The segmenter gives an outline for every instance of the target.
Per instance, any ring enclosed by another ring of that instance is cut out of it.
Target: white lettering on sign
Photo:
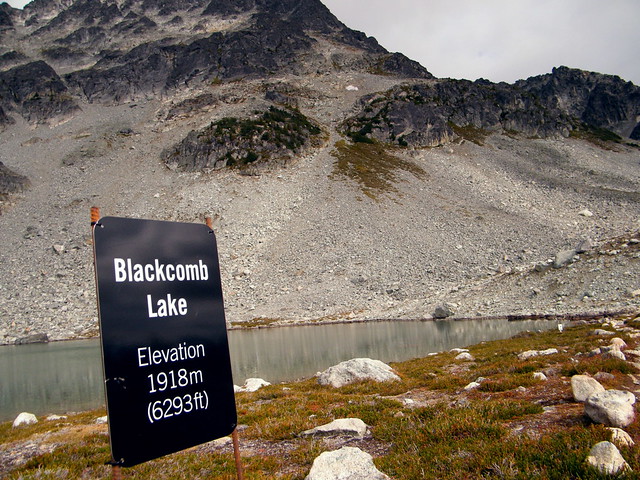
[[[205,281],[209,279],[208,266],[202,260],[198,260],[198,263],[188,264],[163,264],[156,258],[153,263],[145,264],[134,263],[130,258],[125,259],[121,258],[114,258],[115,282],[158,282],[191,281]]]
[[[162,298],[157,300],[154,305],[151,295],[147,295],[147,303],[149,318],[163,317],[182,316],[187,315],[187,301],[183,298],[173,298],[171,294],[167,294],[166,299]]]
[[[183,393],[194,388],[201,388],[204,381],[204,373],[202,369],[179,368],[172,366],[173,368],[157,372],[155,368],[147,375],[150,400],[147,405],[147,415],[150,423],[168,418],[208,409],[209,403],[208,393],[205,389],[189,393]],[[205,357],[205,348],[203,344],[192,345],[182,342],[176,346],[164,349],[156,349],[146,346],[137,348],[137,362],[139,368],[186,361]],[[166,391],[170,396],[156,400],[156,394],[164,396]],[[170,394],[173,389],[178,394]]]
[[[142,264],[133,262],[131,258],[113,258],[115,283],[128,282],[166,282],[207,281],[209,277],[208,267],[200,258],[197,263],[181,264],[161,263],[158,259],[154,259],[153,263]],[[187,300],[183,298],[174,298],[169,292],[165,297],[154,300],[150,294],[146,295],[148,318],[157,318],[186,316],[188,311]]]
[[[185,341],[177,346],[166,349],[153,349],[150,347],[138,347],[138,366],[143,367],[193,359],[200,358],[205,356],[204,344],[188,345]]]

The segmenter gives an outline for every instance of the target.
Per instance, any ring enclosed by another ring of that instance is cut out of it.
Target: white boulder
[[[614,427],[623,428],[631,424],[635,418],[635,410],[633,406],[636,400],[634,395],[629,391],[610,390],[591,394],[585,401],[585,414],[595,422]]]
[[[455,357],[455,360],[462,361],[474,361],[475,359],[470,353],[466,352],[462,352]]]
[[[234,393],[243,392],[254,392],[265,386],[271,385],[270,383],[260,378],[247,378],[243,386],[241,387],[234,385]]]
[[[619,428],[613,427],[608,427],[611,432],[611,442],[619,447],[634,447],[635,443],[629,434],[623,430]]]
[[[325,452],[318,456],[314,461],[310,471],[305,480],[390,480],[390,477],[379,471],[375,466],[371,455],[355,447],[349,447],[345,446],[338,450],[329,452]]]
[[[558,351],[555,347],[539,351],[535,350],[531,350],[523,352],[517,355],[520,360],[526,360],[538,356],[543,356],[550,355],[558,353]]]
[[[367,358],[357,358],[342,362],[334,366],[330,367],[326,370],[317,374],[318,383],[322,385],[328,385],[337,388],[360,381],[371,380],[378,382],[399,381],[400,377],[395,373],[391,367],[380,361]]]
[[[609,475],[616,475],[622,471],[630,468],[629,466],[620,453],[616,446],[609,442],[604,441],[597,444],[592,447],[586,460],[588,464],[592,466],[601,473]]]
[[[366,435],[368,427],[361,419],[355,418],[344,418],[342,419],[337,419],[327,424],[302,432],[301,436],[348,436],[361,439]]]
[[[585,402],[592,394],[605,391],[605,388],[595,379],[586,375],[575,375],[571,377],[571,384],[574,400],[578,402]]]
[[[38,422],[37,418],[34,414],[26,412],[21,412],[16,418],[13,423],[13,428],[17,428],[17,427],[30,425],[34,424]]]

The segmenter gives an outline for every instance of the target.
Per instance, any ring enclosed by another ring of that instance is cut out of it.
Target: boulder
[[[347,436],[362,439],[366,435],[368,427],[361,419],[355,418],[344,418],[342,419],[337,419],[327,424],[302,432],[300,436]]]
[[[605,388],[595,379],[586,375],[575,375],[571,377],[571,384],[574,400],[578,402],[585,402],[592,394],[605,391]]]
[[[616,347],[608,347],[601,349],[602,351],[602,357],[605,358],[609,358],[618,359],[624,361],[626,361],[626,357],[622,351]]]
[[[611,442],[619,447],[634,447],[635,443],[629,434],[622,429],[613,427],[608,427],[611,432]]]
[[[367,358],[355,358],[335,365],[322,372],[317,374],[319,385],[328,385],[337,388],[360,381],[371,380],[378,382],[399,381],[400,377],[394,372],[392,368],[380,361]]]
[[[467,352],[465,352],[458,354],[455,358],[455,360],[462,361],[474,361],[475,359],[471,354]]]
[[[631,424],[635,418],[635,411],[633,406],[636,400],[634,395],[628,391],[610,390],[599,392],[590,395],[585,402],[585,413],[589,418],[595,422],[614,427],[622,428]]]
[[[553,264],[554,269],[560,268],[570,263],[578,252],[574,249],[564,250],[556,253]]]
[[[581,241],[580,242],[575,249],[578,254],[584,253],[592,249],[593,245],[590,239],[585,239]]]
[[[533,374],[533,378],[534,380],[545,381],[548,379],[546,375],[542,372],[534,372]]]
[[[442,319],[447,318],[453,315],[454,314],[453,309],[449,304],[444,304],[442,305],[438,305],[435,309],[433,315],[434,319]]]
[[[318,456],[314,461],[310,471],[305,480],[389,480],[390,478],[375,467],[372,456],[356,447],[345,447],[338,450],[329,452],[325,452]]]
[[[48,343],[49,339],[47,333],[36,333],[38,334],[27,335],[29,336],[19,338],[15,340],[15,344],[18,345],[30,344],[39,343]]]
[[[538,351],[534,350],[526,351],[517,355],[520,360],[524,360],[538,356],[543,356],[550,355],[558,353],[558,349],[554,348],[547,349]]]
[[[587,463],[592,466],[601,473],[609,475],[616,475],[622,471],[630,468],[615,445],[607,441],[603,441],[593,446],[586,460]]]
[[[238,393],[239,392],[254,392],[263,387],[271,385],[270,383],[260,378],[247,378],[243,386],[241,387],[234,385],[234,392]]]
[[[628,347],[625,341],[618,337],[616,337],[611,340],[610,346],[616,348],[620,350],[624,350]]]
[[[597,329],[592,332],[592,335],[599,336],[606,336],[615,335],[615,332],[610,331],[602,329]]]
[[[13,428],[34,424],[38,422],[37,418],[34,414],[26,412],[21,412],[16,418],[13,423]]]

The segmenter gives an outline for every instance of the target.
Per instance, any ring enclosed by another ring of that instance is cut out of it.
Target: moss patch
[[[356,182],[364,195],[377,201],[381,195],[401,195],[397,185],[402,179],[402,174],[408,173],[418,178],[427,178],[427,173],[423,168],[416,164],[391,154],[389,149],[378,143],[357,143],[351,144],[344,141],[338,141],[332,154],[336,159],[332,174],[332,178],[343,178]]]

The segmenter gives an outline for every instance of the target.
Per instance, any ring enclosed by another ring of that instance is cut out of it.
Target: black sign
[[[106,217],[94,225],[94,245],[102,350],[110,436],[113,461],[126,467],[228,435],[235,429],[237,421],[215,234],[205,225]]]

